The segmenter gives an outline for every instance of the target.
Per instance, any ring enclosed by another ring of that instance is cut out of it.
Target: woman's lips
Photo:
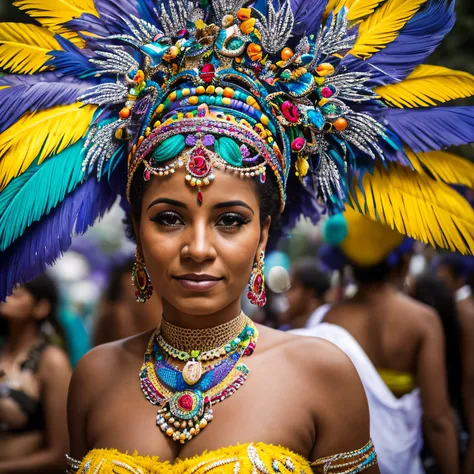
[[[208,291],[216,286],[222,279],[210,275],[196,274],[189,274],[175,277],[174,278],[182,287],[188,290],[198,292],[203,292]]]

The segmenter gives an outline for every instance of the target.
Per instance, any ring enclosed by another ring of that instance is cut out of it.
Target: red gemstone
[[[199,204],[202,204],[203,202],[203,195],[201,191],[198,191],[197,198]]]
[[[150,179],[150,173],[149,169],[146,169],[144,173],[144,179],[145,181],[149,181]]]
[[[260,180],[262,184],[266,182],[266,174],[264,173],[260,175]]]
[[[141,270],[137,272],[137,282],[139,286],[140,289],[144,289],[146,287],[147,279],[145,272],[142,270]]]
[[[178,406],[184,410],[189,411],[193,408],[193,399],[190,394],[185,394],[178,398]]]
[[[206,83],[211,83],[214,78],[215,74],[215,68],[213,64],[209,63],[203,65],[201,69],[200,78]]]

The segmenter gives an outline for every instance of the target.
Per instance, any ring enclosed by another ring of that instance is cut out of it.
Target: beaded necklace
[[[246,365],[241,362],[243,357],[251,355],[255,348],[259,332],[247,316],[245,327],[238,337],[224,345],[224,354],[216,361],[203,368],[200,360],[195,360],[200,355],[190,354],[193,360],[188,360],[185,367],[182,371],[169,364],[166,359],[169,355],[178,358],[174,349],[166,342],[166,351],[163,346],[164,340],[159,328],[151,335],[140,374],[140,386],[147,400],[160,407],[157,413],[156,422],[161,431],[174,440],[183,444],[197,436],[213,418],[212,405],[226,399],[242,386],[248,376],[249,370]],[[214,355],[216,350],[211,351]]]

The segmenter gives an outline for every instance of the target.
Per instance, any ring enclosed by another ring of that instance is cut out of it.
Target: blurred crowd
[[[334,265],[338,257],[317,245],[305,255],[294,258],[279,250],[267,255],[266,273],[268,304],[263,308],[249,307],[243,298],[244,309],[256,322],[300,335],[323,337],[340,346],[355,363],[367,392],[372,420],[371,428],[375,443],[393,445],[404,443],[405,456],[419,458],[419,472],[444,473],[453,452],[463,460],[465,473],[474,473],[474,455],[469,439],[474,427],[474,314],[474,299],[471,293],[474,270],[472,259],[452,254],[440,254],[414,243],[401,247],[395,256],[367,268],[344,264]],[[72,369],[82,355],[93,347],[143,332],[159,325],[161,314],[161,299],[156,295],[145,305],[137,305],[131,279],[134,256],[127,250],[114,255],[103,253],[90,242],[78,242],[54,270],[17,289],[0,307],[0,473],[63,472],[67,440],[66,404],[68,384]],[[391,458],[388,449],[384,459]],[[403,470],[387,471],[405,474]],[[396,459],[401,467],[404,460]]]

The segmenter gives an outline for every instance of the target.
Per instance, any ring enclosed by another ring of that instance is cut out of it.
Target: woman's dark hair
[[[441,320],[444,332],[446,344],[446,365],[448,377],[448,387],[451,400],[454,407],[460,410],[461,406],[461,392],[460,392],[462,372],[461,371],[461,355],[460,348],[461,336],[456,305],[453,293],[441,279],[432,275],[425,274],[416,279],[413,295],[415,299],[435,309]]]
[[[292,270],[295,277],[302,285],[305,288],[311,289],[315,297],[322,298],[327,293],[331,286],[330,275],[322,269],[319,260],[315,258],[306,258],[295,263]]]
[[[50,305],[50,311],[44,321],[49,323],[52,326],[57,337],[61,338],[61,344],[65,345],[66,341],[63,330],[58,320],[59,295],[56,284],[50,277],[43,273],[42,275],[31,281],[24,284],[23,286],[33,297],[37,301],[46,300]],[[48,338],[55,342],[54,335]],[[47,336],[51,336],[48,333]]]
[[[386,260],[378,264],[368,267],[361,267],[351,263],[354,279],[358,282],[364,284],[375,283],[380,282],[384,282],[388,281],[391,272],[393,268]]]
[[[271,236],[274,238],[279,235],[280,227],[280,194],[276,178],[271,170],[266,176],[266,183],[261,183],[259,176],[252,178],[256,188],[260,206],[260,224],[263,227],[269,216],[272,220],[271,229]],[[144,191],[147,184],[143,178],[143,168],[141,165],[136,171],[132,180],[130,190],[131,212],[128,212],[124,220],[126,233],[127,237],[133,241],[136,240],[133,224],[132,215],[140,216],[141,212],[141,202]]]

